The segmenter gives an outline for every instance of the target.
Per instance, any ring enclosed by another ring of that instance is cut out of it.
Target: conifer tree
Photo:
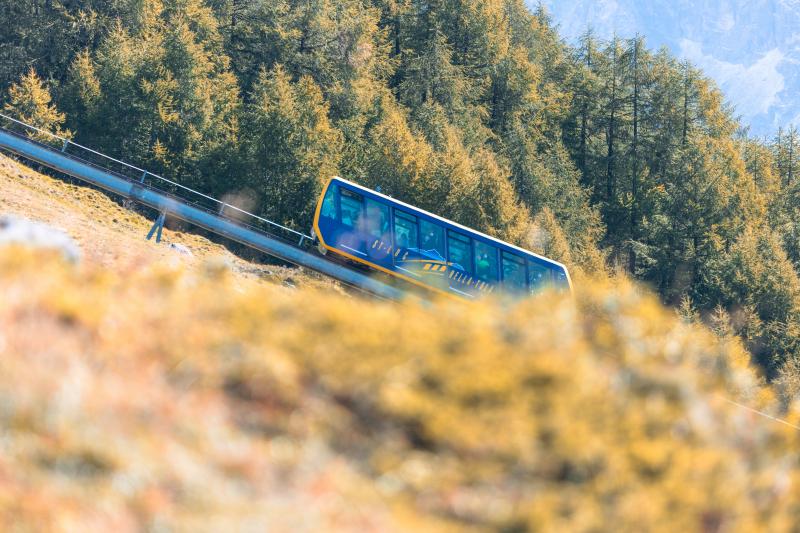
[[[519,203],[508,177],[508,169],[498,162],[491,151],[487,149],[480,149],[469,158],[473,170],[467,175],[470,180],[451,189],[448,203],[454,211],[453,218],[463,224],[480,229],[500,238],[518,244],[523,244],[530,229],[530,218],[527,210]]]
[[[381,116],[368,133],[368,153],[366,157],[366,172],[365,183],[373,187],[379,187],[387,194],[427,209],[435,210],[437,198],[442,199],[441,184],[436,181],[438,177],[433,171],[434,151],[428,142],[412,129],[408,122],[404,110],[387,97],[382,104]]]
[[[677,304],[681,296],[688,292],[696,303],[702,305],[706,303],[690,291],[698,286],[705,262],[720,251],[719,222],[724,219],[729,207],[729,198],[724,170],[715,165],[712,154],[714,148],[713,143],[706,139],[693,136],[687,139],[686,147],[675,152],[664,182],[658,190],[656,201],[659,216],[655,216],[649,221],[646,231],[650,233],[648,259],[647,263],[651,265],[646,274],[668,300]]]
[[[790,125],[786,130],[780,127],[772,144],[775,163],[781,179],[782,187],[787,188],[792,186],[797,178],[800,167],[800,139],[797,130],[794,126]]]
[[[375,96],[376,88],[392,74],[389,57],[391,47],[378,25],[381,19],[381,9],[360,0],[293,2],[280,0],[276,2],[249,2],[242,10],[242,17],[236,33],[236,42],[229,44],[235,70],[242,84],[245,94],[249,94],[262,66],[269,69],[279,64],[295,79],[305,75],[311,76],[330,103],[333,120],[351,117],[365,101]]]
[[[575,75],[571,81],[570,89],[573,93],[573,111],[567,121],[565,133],[565,140],[568,146],[572,147],[572,154],[578,168],[582,175],[582,182],[587,185],[592,185],[595,181],[592,177],[596,172],[591,161],[593,157],[592,140],[597,134],[599,112],[597,110],[600,79],[598,75],[597,62],[602,60],[599,43],[590,29],[581,36],[575,52],[574,60],[578,65]]]
[[[594,272],[602,270],[602,261],[596,249],[597,242],[602,238],[604,231],[599,212],[590,203],[589,192],[580,183],[580,176],[563,146],[546,147],[537,142],[538,135],[525,127],[526,121],[521,117],[514,120],[508,133],[504,138],[510,163],[511,180],[522,203],[536,216],[545,209],[554,216],[575,253],[571,254],[576,264]]]
[[[762,325],[755,331],[752,327],[749,334],[752,340],[749,345],[750,350],[770,376],[774,376],[787,359],[800,354],[800,337],[795,333],[800,323],[800,281],[774,233],[768,227],[752,227],[748,226],[728,251],[717,255],[711,265],[707,296],[713,297],[726,308],[739,308],[744,305],[751,307]]]
[[[23,75],[19,81],[11,86],[3,109],[4,113],[22,122],[65,138],[72,138],[72,133],[68,130],[63,130],[62,127],[65,121],[65,115],[57,110],[51,101],[51,96],[49,91],[38,76],[35,70],[31,69],[27,74]],[[27,132],[39,141],[60,144],[57,140],[45,134]]]
[[[0,95],[14,84],[4,109],[48,129],[70,128],[86,144],[217,195],[252,190],[258,209],[277,219],[306,226],[320,182],[336,172],[401,199],[501,237],[542,250],[591,272],[603,270],[606,260],[654,286],[665,301],[675,304],[690,296],[693,308],[708,316],[719,304],[771,374],[798,368],[787,362],[799,357],[800,320],[790,305],[775,314],[757,306],[757,298],[793,300],[751,264],[762,247],[768,264],[788,288],[793,284],[787,268],[800,269],[800,143],[795,127],[785,126],[770,142],[747,138],[719,89],[697,69],[663,49],[651,53],[642,39],[602,41],[589,31],[572,47],[565,44],[543,6],[531,10],[524,0],[338,0],[135,0],[21,0],[0,5]],[[54,105],[45,86],[53,88]]]
[[[242,157],[247,178],[238,182],[237,187],[245,186],[256,192],[259,211],[274,219],[303,228],[310,226],[314,207],[322,185],[326,180],[336,175],[341,149],[341,135],[329,122],[327,105],[318,86],[307,76],[293,83],[287,72],[279,66],[271,71],[261,71],[245,115],[245,129],[248,133],[242,141]]]
[[[435,104],[442,108],[451,122],[459,128],[466,143],[472,147],[481,146],[485,141],[488,133],[484,125],[486,110],[474,100],[476,88],[464,74],[463,67],[453,64],[453,49],[442,32],[435,30],[425,44],[424,50],[420,55],[408,58],[403,68],[405,77],[398,87],[398,98],[401,103],[412,109],[417,109],[429,104]]]
[[[630,150],[631,168],[631,194],[629,239],[633,242],[637,242],[639,238],[640,213],[641,209],[640,201],[641,173],[640,149],[641,144],[640,127],[640,110],[642,106],[642,57],[643,45],[642,40],[637,36],[632,42],[629,56],[631,59],[630,74],[632,78],[633,89],[632,100],[632,134]],[[629,271],[635,276],[636,270],[636,252],[633,246],[629,253]]]
[[[204,188],[210,193],[226,189],[224,177],[229,171],[236,144],[239,99],[236,80],[230,72],[217,22],[212,11],[199,0],[145,0],[137,14],[142,23],[132,33],[119,24],[110,33],[91,60],[79,55],[72,67],[67,88],[78,100],[73,104],[76,111],[86,111],[86,116],[76,112],[75,124],[81,126],[79,132],[82,142],[148,166],[153,171],[167,173],[175,179]]]
[[[571,253],[569,242],[556,218],[550,210],[545,207],[535,217],[531,234],[528,244],[532,250],[545,256],[566,264],[573,264],[574,260]]]
[[[102,130],[102,122],[97,115],[103,97],[100,82],[95,71],[95,66],[91,56],[88,51],[84,50],[77,55],[70,67],[67,79],[61,90],[61,99],[65,113],[70,117],[70,124],[86,139],[95,139],[100,137],[102,131],[92,131],[96,126]]]
[[[68,69],[75,55],[83,49],[93,50],[115,21],[119,20],[126,24],[135,24],[135,19],[131,16],[133,9],[130,0],[85,0],[78,2],[70,0],[14,0],[0,3],[0,92],[5,91],[9,85],[31,68],[35,68],[42,78],[60,83],[64,80]]]

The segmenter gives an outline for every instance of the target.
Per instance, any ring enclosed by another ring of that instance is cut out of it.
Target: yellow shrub
[[[584,283],[573,299],[549,295],[520,302],[451,302],[386,304],[311,289],[292,290],[240,280],[214,271],[183,271],[170,267],[115,273],[65,266],[55,257],[0,249],[0,428],[0,528],[34,530],[171,528],[178,530],[438,530],[474,528],[544,531],[663,531],[789,529],[799,520],[798,431],[735,405],[732,401],[774,413],[774,399],[749,369],[741,345],[683,323],[654,299],[625,284]]]

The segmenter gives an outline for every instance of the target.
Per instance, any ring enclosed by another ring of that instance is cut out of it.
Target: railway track
[[[155,236],[158,241],[166,217],[172,217],[295,265],[315,271],[352,287],[383,299],[400,300],[407,294],[400,289],[375,278],[367,273],[354,270],[340,263],[335,263],[307,249],[307,245],[314,241],[313,237],[264,218],[155,174],[7,116],[0,114],[0,149],[7,151],[120,196],[126,199],[156,210],[159,214],[147,238]]]

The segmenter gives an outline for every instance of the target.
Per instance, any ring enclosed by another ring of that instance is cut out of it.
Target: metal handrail
[[[136,180],[142,185],[148,176],[162,181],[177,188],[211,201],[218,205],[218,215],[238,223],[242,223],[224,214],[225,208],[230,208],[242,214],[279,229],[293,234],[300,237],[300,245],[306,239],[313,242],[313,237],[306,234],[259,216],[173,181],[148,171],[94,150],[48,131],[41,129],[0,113],[0,118],[7,120],[18,125],[62,142],[62,152],[66,152],[66,148],[70,145],[108,160],[140,173],[141,177]],[[103,170],[109,170],[105,168],[70,154],[72,156],[88,164]],[[133,181],[132,177],[119,174],[123,178]],[[253,229],[259,228],[245,223],[243,225]],[[176,195],[177,199],[186,200],[188,199]],[[157,187],[153,187],[158,191],[167,192]]]

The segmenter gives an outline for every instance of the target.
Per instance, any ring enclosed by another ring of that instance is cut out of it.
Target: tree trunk
[[[614,146],[615,126],[617,102],[617,44],[616,39],[613,44],[612,73],[612,81],[610,107],[611,105],[609,120],[607,130],[607,180],[606,184],[607,202],[611,203],[615,193],[614,161],[615,157]]]
[[[587,140],[588,118],[588,108],[589,90],[585,88],[583,92],[583,98],[581,114],[580,143],[580,155],[581,167],[580,169],[585,179],[588,173],[587,170]],[[586,61],[587,71],[591,74],[592,62],[592,53],[591,40],[587,37]]]
[[[633,57],[634,93],[633,98],[633,127],[632,150],[632,174],[631,179],[632,201],[630,219],[630,238],[633,243],[638,240],[638,176],[639,172],[638,163],[638,122],[639,88],[638,53],[640,43],[638,35],[634,40]],[[635,275],[636,260],[636,252],[632,245],[629,256],[629,270],[632,275]]]
[[[689,111],[689,87],[690,81],[688,64],[685,65],[684,86],[683,118],[682,139],[682,146],[686,145],[688,135]]]
[[[794,157],[793,147],[795,140],[795,128],[791,127],[789,131],[788,149],[787,174],[787,187],[790,186],[793,180],[793,155]]]

